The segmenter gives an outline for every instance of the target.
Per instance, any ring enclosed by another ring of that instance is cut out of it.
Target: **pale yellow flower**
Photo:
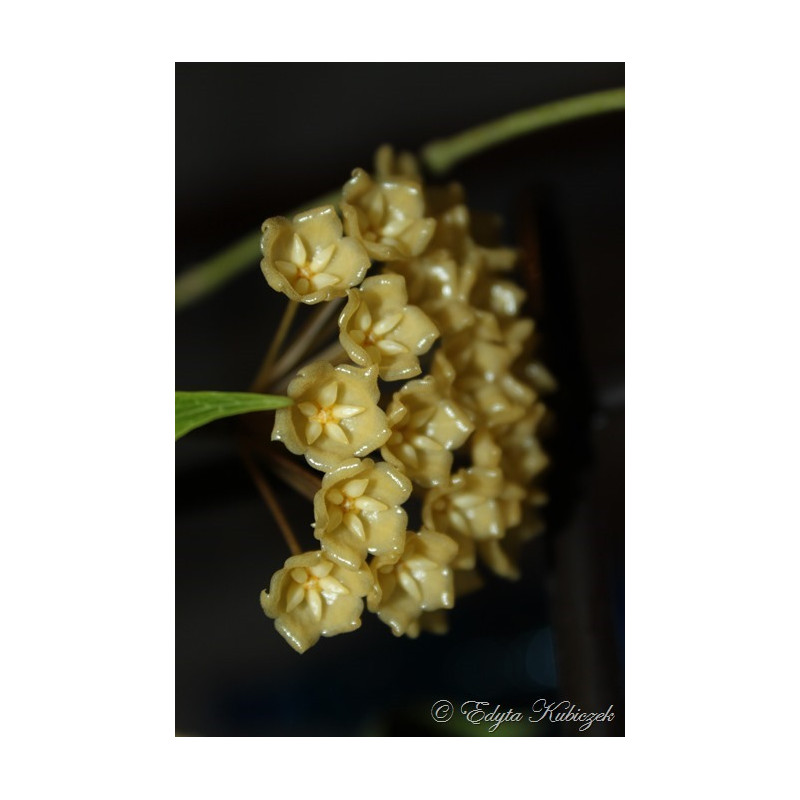
[[[401,275],[388,274],[368,277],[359,288],[348,291],[348,301],[339,318],[340,342],[353,361],[362,366],[377,365],[381,379],[390,381],[410,378],[422,373],[418,357],[427,352],[439,335],[438,329],[426,314],[415,305],[408,305],[405,281]]]
[[[511,271],[519,257],[518,251],[510,248],[489,248],[478,245],[472,238],[470,212],[464,204],[456,204],[436,215],[436,230],[425,254],[427,256],[438,251],[447,254],[457,263],[460,281],[467,290],[466,302],[475,309],[490,311],[499,316],[518,316],[527,297],[526,293],[516,282],[503,278],[500,273]]]
[[[516,354],[508,346],[496,318],[490,313],[478,311],[473,324],[444,341],[442,351],[452,364],[455,371],[452,393],[456,399],[470,414],[476,425],[490,427],[509,424],[521,418],[537,397],[535,392],[515,377],[511,369]]]
[[[526,292],[518,285],[511,281],[499,278],[485,271],[481,271],[470,296],[471,303],[477,308],[491,312],[499,317],[518,317],[527,298]]]
[[[477,543],[475,539],[470,536],[458,532],[455,528],[451,527],[447,533],[457,545],[457,552],[451,564],[457,575],[468,574],[477,574],[475,570],[477,562]]]
[[[509,272],[514,268],[520,257],[520,251],[514,248],[502,247],[484,247],[476,245],[483,266],[490,272]]]
[[[292,221],[279,217],[267,219],[263,225],[261,268],[270,286],[293,300],[313,304],[344,296],[349,288],[361,282],[370,266],[369,256],[358,240],[342,236],[342,224],[333,206],[323,206],[296,215]]]
[[[397,177],[408,178],[418,181],[422,180],[419,165],[415,156],[408,152],[402,152],[396,153],[391,145],[385,144],[378,148],[374,156],[375,175],[378,180],[389,180]]]
[[[490,312],[498,317],[518,317],[528,296],[525,290],[512,280],[504,278],[501,274],[510,272],[518,260],[520,255],[517,250],[510,248],[489,248],[479,246],[473,243],[469,253],[477,263],[470,301],[476,309]]]
[[[467,206],[461,203],[452,206],[444,210],[432,211],[449,194],[453,194],[452,190],[444,190],[444,194],[435,195],[433,191],[429,190],[425,192],[428,200],[428,212],[436,219],[436,227],[435,232],[428,246],[428,251],[444,250],[451,254],[459,263],[463,263],[477,247],[470,236],[470,214]],[[432,197],[437,197],[437,201],[433,205],[431,201]],[[458,184],[452,184],[452,188],[459,189]],[[438,191],[442,192],[443,187]]]
[[[496,469],[501,467],[503,452],[492,431],[486,428],[478,428],[475,432],[470,441],[470,453],[473,467],[478,467],[486,469]]]
[[[436,219],[436,230],[428,246],[429,253],[440,248],[449,252],[460,264],[475,257],[479,260],[482,271],[490,273],[511,270],[520,255],[516,249],[500,247],[487,247],[477,241],[481,239],[486,240],[487,231],[489,240],[495,241],[499,239],[499,227],[487,229],[486,218],[477,213],[479,223],[477,236],[474,229],[474,213],[465,204],[465,194],[460,184],[452,183],[446,186],[426,187],[425,191],[426,203],[426,213]]]
[[[443,335],[456,332],[473,323],[475,314],[469,299],[473,288],[478,266],[477,258],[459,264],[448,250],[436,250],[427,252],[418,258],[402,261],[394,261],[387,265],[386,271],[399,274],[405,278],[409,300],[420,307],[435,323]]]
[[[417,620],[410,621],[404,635],[410,638],[417,638],[421,630],[438,635],[444,635],[449,631],[448,610],[441,609],[434,611],[424,611]],[[449,566],[454,570],[453,577],[454,597],[456,601],[461,597],[484,587],[485,582],[475,569],[461,570],[456,565],[457,557]]]
[[[381,261],[409,258],[420,254],[427,247],[435,228],[435,219],[424,217],[424,199],[420,185],[416,181],[400,178],[375,182],[365,170],[355,169],[351,180],[344,186],[341,207],[347,234],[360,240],[372,258]]]
[[[537,395],[551,394],[559,387],[553,375],[536,355],[541,346],[540,338],[535,329],[535,322],[527,317],[514,317],[497,315],[497,321],[502,339],[512,356],[513,362],[511,369],[514,376],[530,386]]]
[[[443,371],[408,383],[395,393],[387,411],[387,421],[391,429],[391,436],[381,450],[384,459],[404,471],[416,483],[426,488],[448,481],[453,460],[452,452],[465,442],[474,428],[467,414],[450,396]]]
[[[425,186],[426,214],[436,219],[436,229],[427,249],[427,253],[439,250],[446,251],[461,265],[475,246],[471,234],[471,213],[466,204],[466,196],[463,186],[455,181],[446,185],[432,186]]]
[[[289,221],[278,217],[264,223],[262,270],[272,287],[308,304],[346,295],[347,302],[339,317],[339,342],[356,366],[318,362],[302,369],[286,389],[295,404],[277,411],[272,437],[325,473],[314,499],[314,535],[322,549],[290,558],[262,594],[262,606],[291,646],[301,653],[322,637],[358,628],[364,603],[398,636],[417,637],[422,630],[444,633],[455,598],[482,585],[477,561],[499,576],[517,578],[520,546],[543,528],[539,509],[548,499],[536,481],[548,462],[539,440],[545,409],[538,397],[555,387],[554,379],[536,356],[538,344],[533,321],[524,316],[526,293],[510,274],[521,254],[501,246],[497,217],[476,215],[467,207],[462,186],[423,187],[415,157],[383,145],[376,154],[374,178],[358,168],[343,189],[340,221],[333,206],[314,209]],[[422,531],[407,532],[412,482],[420,489]],[[422,373],[421,357],[431,374],[408,382],[390,397],[381,397],[377,381],[407,380]],[[371,260],[384,262],[379,275],[364,279]],[[379,449],[385,462],[365,457]]]
[[[481,541],[477,544],[478,552],[482,560],[496,575],[511,580],[516,580],[520,579],[519,559],[524,544],[543,531],[544,526],[540,517],[529,514],[529,520],[509,531],[504,538]]]
[[[502,453],[502,468],[506,474],[513,475],[520,484],[527,485],[548,466],[549,460],[541,445],[538,434],[540,425],[546,413],[546,407],[538,401],[517,421],[504,428],[499,429],[497,437]]]
[[[538,359],[531,357],[525,359],[522,364],[518,363],[518,368],[519,372],[523,377],[539,394],[543,395],[555,392],[558,388],[558,384],[555,378],[546,366]]]
[[[368,554],[397,559],[402,554],[408,517],[402,506],[410,497],[412,486],[408,478],[385,462],[376,463],[370,459],[353,459],[344,462],[323,477],[321,490],[314,497],[315,523],[314,534],[329,558],[351,569],[359,569]]]
[[[320,636],[328,637],[356,630],[360,625],[364,598],[372,586],[372,577],[366,566],[357,571],[344,568],[331,562],[320,550],[290,557],[284,567],[273,575],[268,589],[261,592],[261,605],[266,615],[275,620],[275,628],[297,652],[302,653],[317,642]]]
[[[301,370],[288,386],[287,393],[295,402],[292,406],[277,409],[272,439],[282,441],[291,452],[304,455],[310,466],[322,471],[332,470],[346,459],[365,456],[385,443],[391,434],[385,414],[377,405],[380,395],[377,383],[377,368],[362,369],[351,365],[341,365],[334,368],[329,362],[316,362]]]
[[[440,533],[422,529],[419,533],[407,533],[403,554],[399,559],[377,558],[370,564],[374,578],[373,587],[367,598],[368,609],[377,613],[379,618],[390,627],[395,636],[400,636],[408,632],[413,636],[419,633],[418,622],[423,612],[452,608],[454,600],[453,572],[449,565],[456,553],[458,547],[451,538]]]
[[[535,324],[532,319],[525,317],[508,316],[510,317],[496,317],[501,333],[502,339],[515,361],[525,352],[533,338]]]
[[[472,467],[460,470],[452,476],[450,482],[433,488],[426,494],[423,506],[423,520],[425,525],[450,535],[458,541],[460,549],[457,567],[470,569],[474,564],[474,549],[470,542],[502,538],[508,530],[519,524],[522,518],[521,501],[525,495],[524,490],[518,485],[507,480],[500,469]]]

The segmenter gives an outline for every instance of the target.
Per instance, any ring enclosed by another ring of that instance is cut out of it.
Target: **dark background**
[[[479,700],[524,711],[538,697],[570,701],[590,712],[614,706],[616,720],[579,735],[624,734],[623,653],[624,497],[624,117],[615,113],[534,134],[459,164],[448,178],[464,183],[470,206],[503,214],[509,244],[536,225],[541,256],[544,311],[536,319],[544,337],[545,357],[561,386],[551,400],[559,425],[548,446],[554,462],[549,477],[548,532],[525,550],[522,579],[514,584],[490,577],[484,590],[461,599],[450,615],[450,634],[397,640],[375,616],[365,613],[360,631],[321,641],[301,657],[289,648],[260,609],[259,593],[289,553],[236,454],[233,422],[221,421],[186,436],[176,447],[176,730],[187,735],[464,735],[486,732],[482,726],[432,722],[429,708],[436,699]],[[532,105],[625,84],[623,63],[471,64],[210,64],[176,64],[176,256],[178,273],[259,227],[260,222],[343,184],[355,166],[371,169],[373,150],[384,141],[414,151],[426,142]],[[252,270],[176,316],[176,389],[247,390],[276,326],[284,301],[268,288],[254,259]],[[300,542],[312,550],[310,503],[285,493],[286,506]],[[498,733],[521,735],[576,735],[576,725],[503,725]]]

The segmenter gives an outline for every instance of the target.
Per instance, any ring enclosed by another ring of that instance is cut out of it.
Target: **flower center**
[[[384,354],[390,356],[407,352],[408,348],[393,338],[385,338],[395,330],[403,319],[405,313],[401,310],[390,313],[380,318],[375,318],[366,304],[364,302],[354,321],[354,326],[350,333],[351,337],[355,343],[366,349],[375,348],[373,354],[379,361]]]
[[[294,233],[290,249],[286,257],[289,260],[276,260],[275,266],[292,284],[299,293],[304,294],[326,288],[339,283],[339,277],[326,271],[336,248],[335,244],[323,249],[319,249],[309,257],[309,250],[298,234]]]
[[[300,265],[296,265],[297,269],[297,275],[296,280],[303,278],[311,282],[313,279],[315,274],[310,267],[310,263],[306,262],[306,263]]]
[[[365,411],[364,407],[336,403],[338,388],[336,381],[326,385],[319,391],[314,399],[301,402],[297,405],[300,413],[306,417],[306,438],[309,445],[314,443],[323,432],[330,438],[345,445],[349,443],[347,435],[340,424],[341,420],[353,417]]]
[[[327,424],[329,422],[336,421],[332,406],[327,407],[318,407],[318,411],[309,418],[323,425]]]

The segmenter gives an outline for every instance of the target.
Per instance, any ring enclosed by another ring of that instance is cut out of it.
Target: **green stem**
[[[175,285],[175,298],[176,310],[180,310],[214,291],[236,275],[252,265],[258,255],[261,236],[260,232],[246,236],[208,260],[188,269],[177,277]]]
[[[558,101],[514,113],[494,121],[481,125],[449,138],[434,141],[423,147],[420,154],[421,160],[430,171],[437,175],[446,172],[459,161],[514,138],[553,126],[604,113],[624,109],[624,87]]]
[[[514,138],[557,125],[600,114],[624,109],[624,87],[554,102],[517,112],[446,139],[434,141],[424,146],[420,152],[421,161],[432,173],[439,175],[466,158]],[[260,232],[246,236],[208,260],[186,270],[176,279],[176,310],[180,310],[209,294],[252,266],[258,260]],[[335,191],[322,196],[287,214],[321,205],[337,204],[341,192]]]

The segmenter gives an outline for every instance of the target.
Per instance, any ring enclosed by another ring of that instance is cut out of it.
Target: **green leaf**
[[[217,392],[213,391],[183,392],[175,391],[175,436],[176,440],[192,430],[218,419],[252,412],[270,410],[291,405],[293,401],[289,397],[250,393]]]

